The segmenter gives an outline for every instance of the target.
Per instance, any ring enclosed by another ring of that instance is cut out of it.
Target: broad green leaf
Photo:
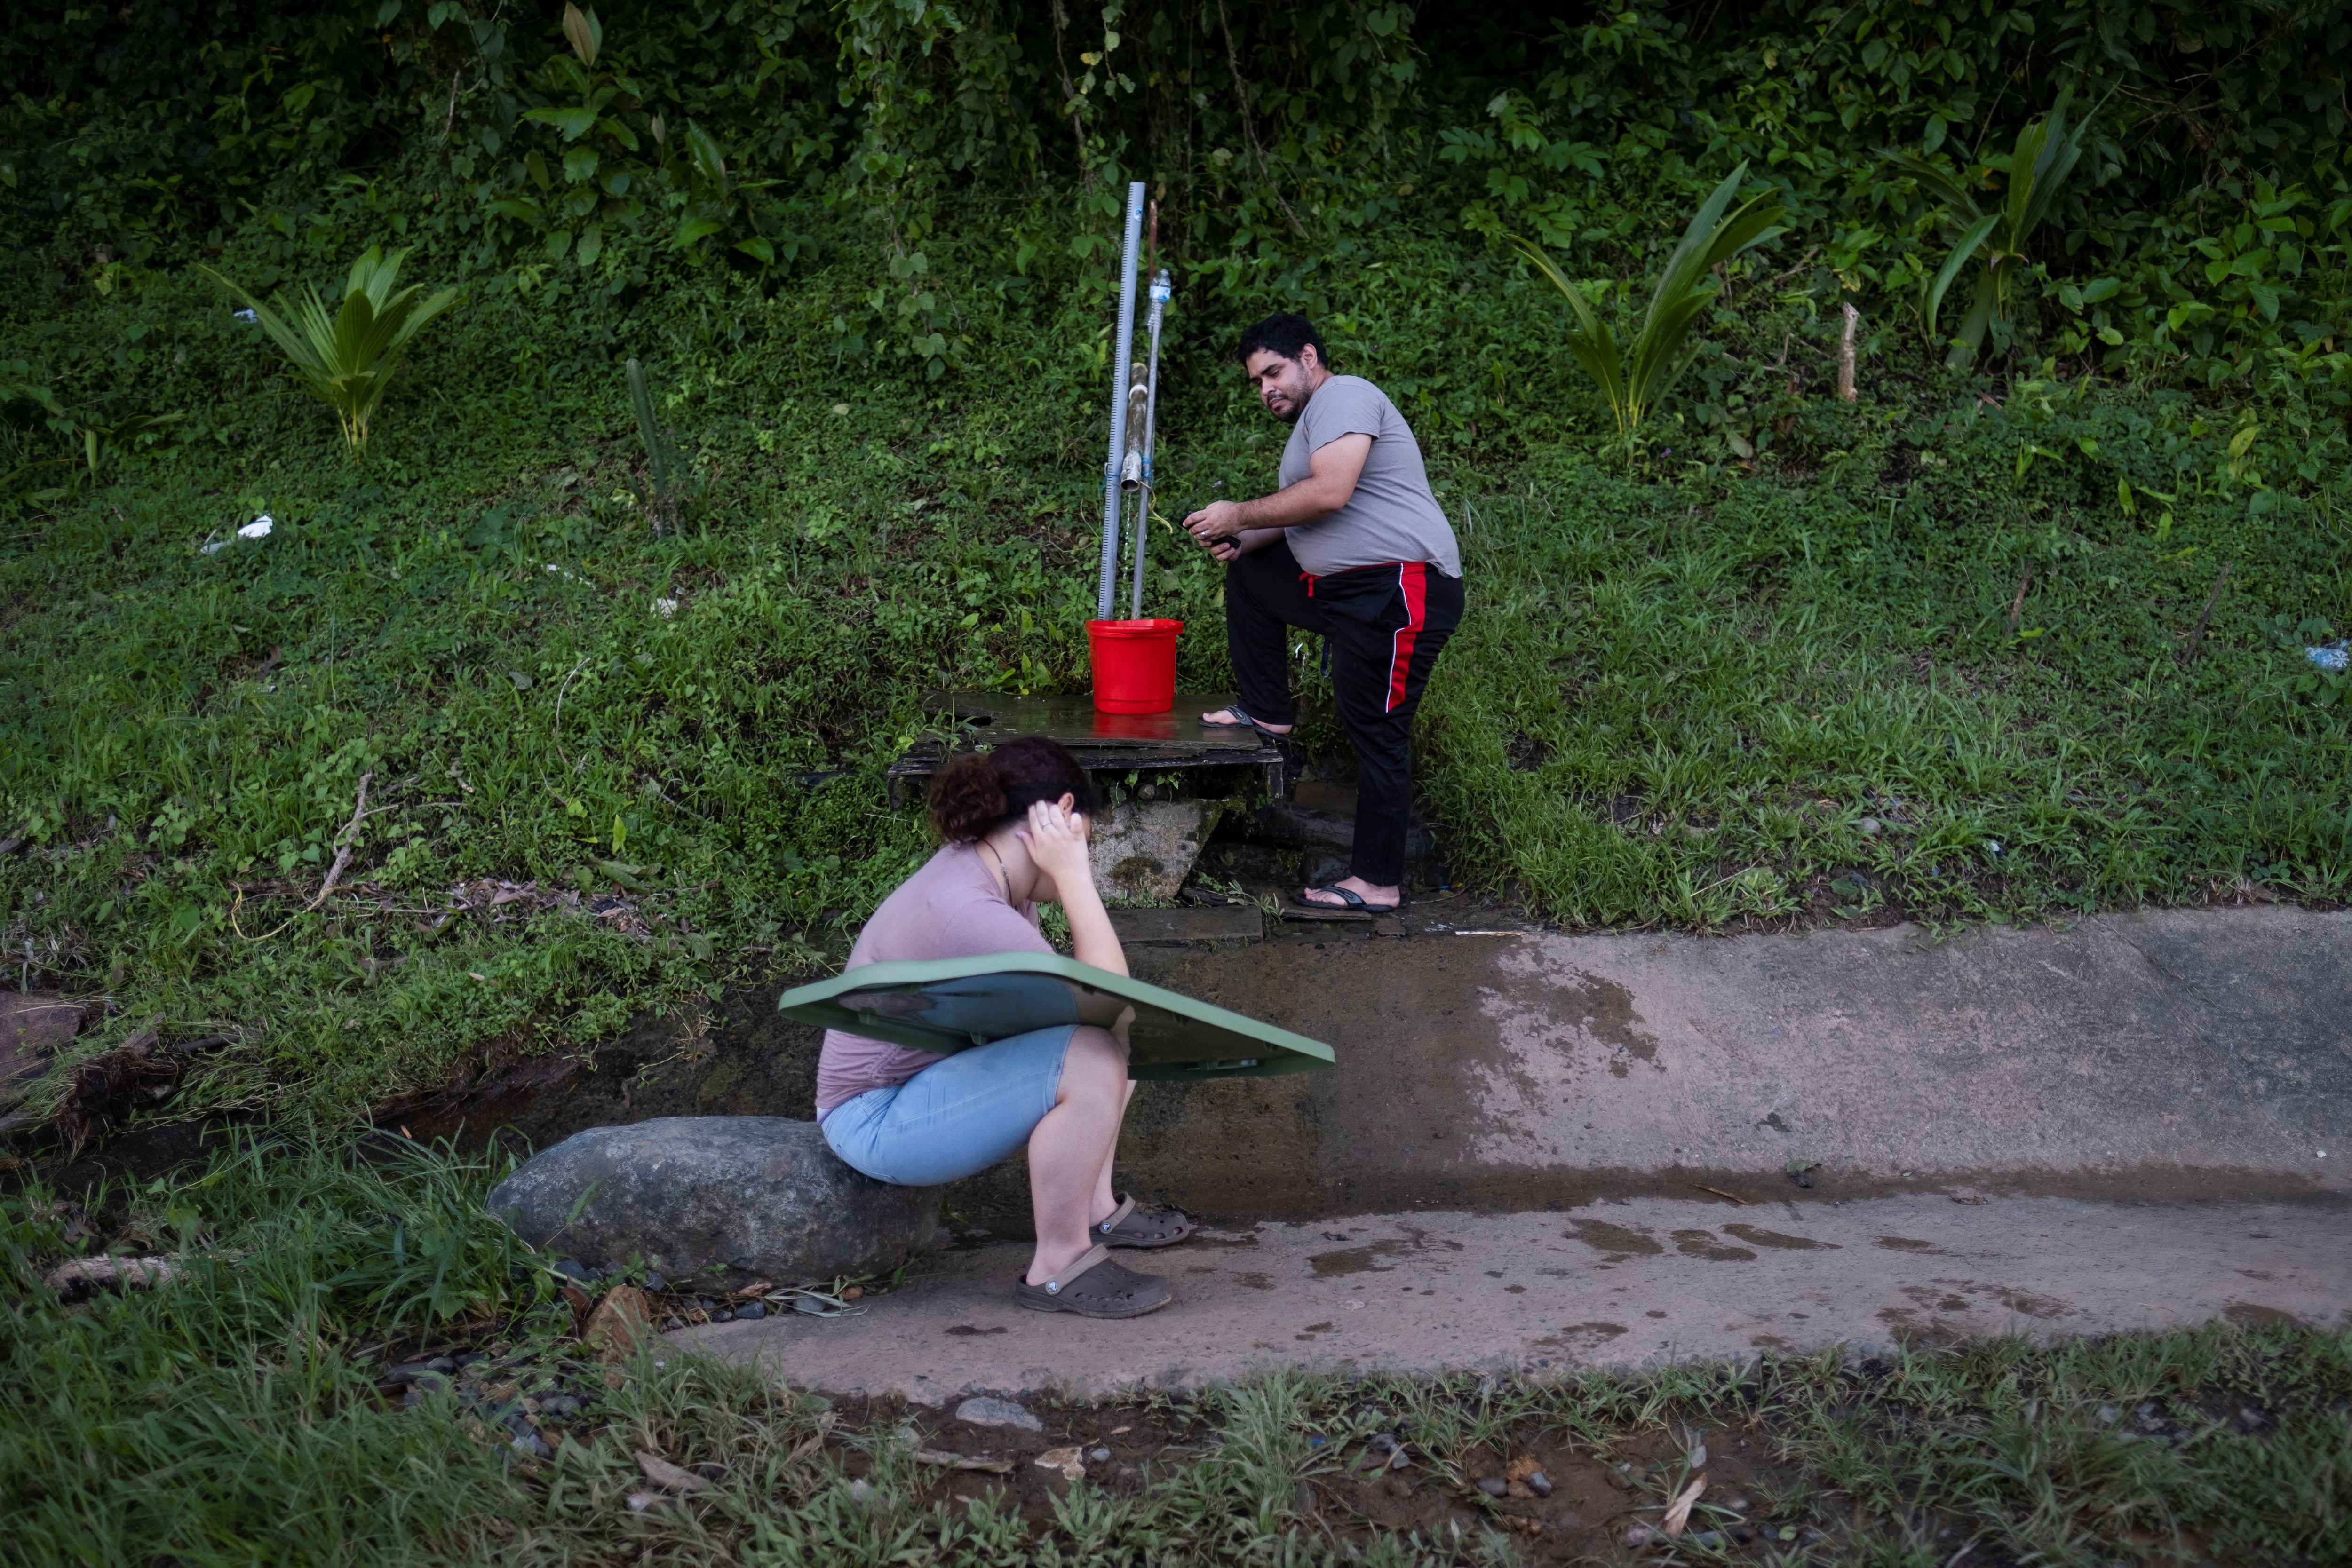
[[[592,9],[584,13],[575,5],[567,0],[562,18],[562,32],[583,66],[593,68],[601,47],[602,28]]]
[[[1941,304],[1950,286],[1961,271],[1978,254],[2000,220],[1999,214],[1985,214],[1971,224],[1930,284],[1925,297],[1923,308],[1926,325],[1932,339],[1935,332]]]
[[[566,141],[574,141],[595,126],[598,117],[593,109],[578,107],[567,108],[541,108],[528,110],[520,117],[524,120],[550,124],[559,130]]]

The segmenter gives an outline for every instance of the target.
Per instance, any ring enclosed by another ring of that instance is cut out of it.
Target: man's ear
[[[1322,365],[1321,355],[1316,345],[1309,343],[1301,346],[1297,362],[1310,374]]]

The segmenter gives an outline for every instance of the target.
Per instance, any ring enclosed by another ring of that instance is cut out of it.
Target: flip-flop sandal
[[[1097,1319],[1123,1319],[1144,1315],[1170,1304],[1173,1294],[1164,1278],[1131,1271],[1110,1260],[1108,1247],[1097,1244],[1043,1284],[1033,1285],[1018,1276],[1015,1282],[1016,1300],[1024,1307],[1044,1312],[1065,1312]]]
[[[1204,716],[1198,721],[1202,727],[1227,729],[1251,727],[1260,734],[1275,740],[1287,739],[1293,735],[1296,727],[1288,730],[1276,730],[1270,727],[1236,701],[1218,711],[1229,712],[1239,716],[1240,723],[1212,719]]]
[[[1112,1215],[1094,1228],[1104,1245],[1114,1248],[1151,1249],[1173,1245],[1187,1239],[1197,1226],[1179,1210],[1162,1207],[1147,1212],[1139,1209],[1131,1196],[1125,1197]]]
[[[1310,896],[1303,897],[1301,902],[1305,906],[1328,909],[1344,908],[1377,915],[1393,914],[1402,904],[1374,905],[1351,890],[1335,885],[1326,886],[1311,886],[1304,890],[1306,894],[1328,894],[1342,901],[1338,904],[1323,904]]]

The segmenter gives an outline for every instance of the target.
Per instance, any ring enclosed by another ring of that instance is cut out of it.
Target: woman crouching
[[[933,1186],[978,1174],[1026,1145],[1037,1246],[1014,1294],[1023,1306],[1102,1318],[1139,1317],[1172,1300],[1166,1280],[1110,1262],[1108,1249],[1171,1246],[1191,1233],[1192,1222],[1175,1210],[1147,1211],[1113,1195],[1112,1161],[1131,1089],[1123,1031],[1063,1024],[943,1056],[830,1030],[819,1062],[816,1110],[826,1142],[845,1162],[873,1178],[898,1185]],[[1088,777],[1064,747],[1045,738],[1024,738],[950,762],[933,780],[929,814],[944,845],[880,905],[854,945],[846,966],[1053,950],[1037,927],[1039,901],[1062,904],[1078,961],[1124,977],[1128,964],[1091,876],[1087,842],[1099,799]]]

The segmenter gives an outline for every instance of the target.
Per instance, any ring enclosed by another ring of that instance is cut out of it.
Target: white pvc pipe
[[[1111,421],[1105,469],[1105,523],[1098,574],[1097,619],[1110,619],[1118,563],[1121,500],[1120,471],[1126,439],[1126,412],[1132,365],[1132,333],[1135,320],[1137,262],[1145,203],[1145,183],[1139,181],[1129,183],[1124,232],[1120,301],[1113,358]]]
[[[1148,325],[1150,345],[1139,507],[1134,537],[1130,607],[1130,618],[1141,619],[1150,514],[1154,490],[1153,470],[1156,426],[1157,378],[1164,310],[1173,293],[1169,272],[1161,268],[1150,284]]]

